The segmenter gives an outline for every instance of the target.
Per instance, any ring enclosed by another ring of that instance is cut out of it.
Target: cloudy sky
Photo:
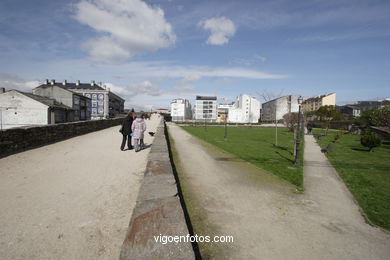
[[[276,95],[296,94],[307,97],[336,91],[338,105],[363,100],[390,98],[390,0],[239,0],[70,0],[0,0],[0,87],[29,91],[45,79],[89,82],[93,80],[104,83],[113,91],[126,99],[126,107],[148,108],[167,107],[172,99],[182,97],[193,100],[196,95],[212,95],[231,100],[241,93],[248,93],[261,99],[261,94]]]

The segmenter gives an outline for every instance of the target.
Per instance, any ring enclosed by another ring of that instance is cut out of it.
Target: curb
[[[162,236],[187,236],[189,233],[178,193],[178,191],[169,156],[169,153],[164,131],[165,129],[163,122],[160,122],[156,132],[154,141],[149,154],[143,181],[138,194],[136,205],[133,211],[128,230],[121,249],[120,260],[137,259],[195,259],[194,251],[190,242],[168,243],[164,244],[159,241],[155,242],[155,237]]]

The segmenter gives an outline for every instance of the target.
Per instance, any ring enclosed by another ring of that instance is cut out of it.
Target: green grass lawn
[[[207,127],[207,131],[202,127],[183,126],[181,127],[193,135],[226,151],[252,164],[286,180],[297,186],[299,189],[303,189],[303,170],[302,163],[296,166],[293,164],[294,160],[293,152],[294,146],[293,133],[284,128],[278,128],[278,146],[274,147],[275,141],[275,128],[251,127],[228,127],[228,139],[224,141],[224,127]]]
[[[374,148],[373,152],[368,152],[368,149],[360,144],[360,136],[356,135],[346,134],[342,135],[341,139],[332,144],[337,131],[329,131],[328,136],[320,138],[319,143],[322,148],[331,143],[332,148],[327,155],[330,161],[355,197],[361,207],[371,221],[377,225],[390,230],[390,144],[384,144],[380,147]],[[312,132],[315,134],[324,133],[323,130],[317,129]]]

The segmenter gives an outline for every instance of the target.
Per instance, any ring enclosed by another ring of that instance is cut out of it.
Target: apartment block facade
[[[215,122],[217,119],[217,97],[215,96],[196,96],[195,111],[195,120],[200,120],[204,121]]]

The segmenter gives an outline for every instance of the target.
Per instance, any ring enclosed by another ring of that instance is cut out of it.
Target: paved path
[[[132,150],[128,151],[120,151],[121,135],[118,131],[120,126],[110,128],[16,154],[0,159],[0,259],[118,259],[121,246],[124,240],[146,164],[146,159],[150,149],[136,153]],[[155,117],[147,121],[148,131],[155,131],[159,120]],[[145,134],[145,143],[150,144],[153,138]]]
[[[306,136],[305,178],[306,192],[302,195],[293,193],[293,186],[263,171],[197,139],[175,125],[170,125],[169,130],[174,139],[174,145],[178,152],[179,159],[194,198],[204,211],[203,220],[208,224],[210,234],[234,235],[234,244],[218,244],[224,255],[224,259],[387,259],[390,254],[390,235],[365,223],[352,199],[350,194],[321,153],[311,136]]]

